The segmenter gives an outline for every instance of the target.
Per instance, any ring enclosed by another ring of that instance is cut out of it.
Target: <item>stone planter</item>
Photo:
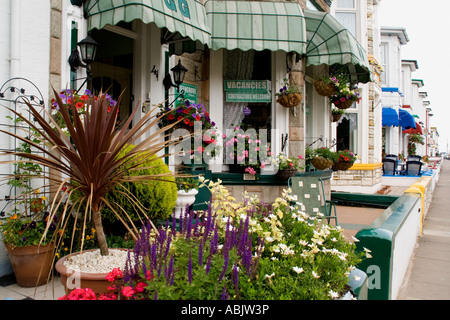
[[[192,189],[187,191],[187,192],[183,190],[179,190],[177,193],[177,198],[175,207],[174,212],[172,216],[177,219],[179,219],[181,215],[184,211],[186,207],[192,205],[195,201],[196,195],[198,194],[198,190],[194,189]]]
[[[21,287],[30,287],[39,286],[47,283],[53,266],[53,251],[55,247],[53,243],[51,243],[44,246],[37,246],[39,245],[20,247],[13,247],[5,243],[5,247],[8,253],[17,282]]]
[[[56,271],[60,274],[61,281],[65,288],[66,294],[68,294],[73,290],[77,288],[83,288],[81,289],[89,288],[93,290],[96,294],[108,293],[112,292],[108,288],[112,284],[106,280],[107,273],[93,273],[79,272],[72,270],[64,265],[65,261],[72,257],[83,253],[90,252],[94,251],[99,249],[92,249],[90,250],[86,250],[82,252],[76,252],[65,256],[58,260],[55,266]],[[110,249],[108,250],[129,250],[127,249]],[[122,270],[124,266],[117,266]]]

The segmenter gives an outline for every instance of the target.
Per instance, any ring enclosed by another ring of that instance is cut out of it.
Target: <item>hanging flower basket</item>
[[[317,80],[313,82],[316,91],[319,95],[324,96],[330,96],[334,94],[336,90],[336,89],[335,85],[331,82],[326,82],[321,79],[319,80]]]
[[[337,161],[339,162],[334,162],[332,166],[332,170],[335,171],[342,170],[340,171],[345,171],[349,169],[353,166],[353,162],[349,162]]]
[[[277,102],[281,105],[286,108],[290,108],[295,107],[299,105],[302,99],[302,94],[297,92],[298,93],[291,93],[284,95],[279,96],[277,100]]]
[[[297,169],[286,169],[282,170],[279,170],[276,174],[276,178],[283,181],[287,180],[291,177],[293,176],[298,172]]]
[[[337,113],[339,114],[332,114],[332,122],[336,122],[340,120],[343,115],[344,114]]]
[[[332,160],[321,157],[316,157],[312,159],[311,158],[311,163],[316,169],[320,170],[324,170],[329,168],[332,166],[333,162]]]
[[[341,101],[341,100],[342,99],[333,101],[333,105],[334,104],[336,108],[343,109],[347,109],[352,106],[355,101],[351,99],[346,99],[345,101]]]

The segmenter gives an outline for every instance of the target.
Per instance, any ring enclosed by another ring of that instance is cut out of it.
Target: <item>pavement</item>
[[[450,299],[450,197],[450,160],[444,160],[441,168],[439,180],[434,190],[431,204],[428,212],[424,220],[423,233],[419,239],[417,244],[402,286],[397,297],[398,300],[446,300]]]

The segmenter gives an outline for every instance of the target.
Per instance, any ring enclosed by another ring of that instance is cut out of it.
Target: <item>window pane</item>
[[[336,12],[335,14],[335,18],[347,29],[356,37],[356,13],[350,13]]]
[[[355,1],[353,0],[337,0],[337,7],[340,8],[355,8]]]

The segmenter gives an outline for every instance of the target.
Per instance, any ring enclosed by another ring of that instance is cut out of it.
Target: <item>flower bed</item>
[[[155,234],[150,227],[143,228],[140,239],[136,243],[134,250],[135,259],[129,259],[123,272],[123,280],[120,284],[122,298],[133,299],[241,299],[247,300],[280,299],[336,299],[344,295],[347,289],[348,276],[358,263],[368,256],[368,249],[358,253],[354,244],[346,241],[340,228],[327,225],[318,217],[313,217],[291,205],[294,200],[287,189],[273,204],[265,204],[255,197],[244,195],[244,202],[237,202],[219,182],[201,180],[202,186],[208,187],[213,195],[214,200],[205,212],[189,212],[180,219],[178,231],[169,221],[159,228],[159,235]]]

